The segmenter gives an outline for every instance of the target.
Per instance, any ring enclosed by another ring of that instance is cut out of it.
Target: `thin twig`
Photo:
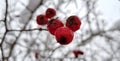
[[[9,32],[12,31],[33,31],[38,30],[42,31],[43,30],[47,31],[47,29],[37,28],[33,28],[35,29],[28,29],[16,30],[9,30]]]
[[[8,11],[7,13],[8,9],[8,2],[9,1],[5,0],[6,4],[5,17],[4,22],[6,31],[5,32],[3,36],[2,40],[0,44],[1,48],[2,60],[3,61],[4,61],[4,53],[3,46],[2,46],[5,39],[6,35],[8,31],[6,30],[8,30],[7,25],[7,17]]]
[[[33,13],[35,13],[39,6],[43,4],[43,0],[40,1],[40,2],[36,7],[31,13],[30,18],[29,16],[28,22],[26,22],[22,30],[25,30],[25,29],[29,23],[33,16]],[[9,57],[11,56],[12,52],[13,51],[16,44],[22,34],[23,31],[21,31],[17,37],[16,38],[13,44],[11,45],[10,52],[8,55],[8,57],[7,61],[8,61]]]

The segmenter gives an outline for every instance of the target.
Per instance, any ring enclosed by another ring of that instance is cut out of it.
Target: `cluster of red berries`
[[[48,8],[45,13],[45,15],[43,14],[38,15],[36,21],[37,19],[37,24],[42,25],[48,24],[47,25],[47,30],[53,35],[55,35],[55,37],[58,43],[60,43],[62,45],[66,45],[70,43],[73,39],[74,35],[73,32],[77,31],[80,27],[81,23],[80,19],[76,16],[72,16],[68,17],[67,21],[66,19],[65,27],[64,24],[57,18],[55,18],[56,14],[56,11],[52,8]]]

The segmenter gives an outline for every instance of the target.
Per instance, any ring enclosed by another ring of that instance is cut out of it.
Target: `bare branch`
[[[7,26],[7,20],[8,8],[8,0],[5,0],[6,5],[5,16],[4,22],[6,31],[5,32],[3,36],[2,40],[0,44],[2,57],[2,61],[4,61],[4,56],[3,43],[4,42],[7,32],[8,32],[7,29],[8,29]]]

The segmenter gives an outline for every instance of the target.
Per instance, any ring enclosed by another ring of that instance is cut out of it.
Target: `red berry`
[[[69,17],[68,18],[66,24],[67,27],[71,29],[71,30],[75,32],[76,31],[80,28],[81,24],[81,23],[80,19],[76,16],[71,16]]]
[[[55,35],[57,42],[61,44],[62,45],[66,45],[70,43],[71,42],[72,42],[74,35],[72,31],[67,27],[62,27],[58,28],[55,32]]]
[[[62,22],[60,20],[56,19],[51,19],[48,23],[48,24],[47,28],[49,32],[53,35],[54,35],[54,31],[55,32],[57,28],[64,26]]]
[[[56,11],[52,8],[48,8],[46,11],[46,16],[47,18],[51,18],[55,16],[56,15]]]
[[[36,20],[37,22],[37,24],[42,25],[44,25],[48,23],[48,20],[46,16],[41,14],[42,15],[38,15]]]
[[[75,56],[76,59],[78,56],[79,55],[83,55],[85,53],[83,51],[79,50],[74,50],[73,52]]]
[[[38,59],[39,54],[36,52],[35,53],[35,58]]]

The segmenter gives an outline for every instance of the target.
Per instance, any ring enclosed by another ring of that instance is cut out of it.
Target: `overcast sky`
[[[120,19],[120,1],[116,0],[99,0],[98,4],[99,4],[100,11],[101,11],[104,17],[107,21],[111,21],[115,20],[113,21]]]

